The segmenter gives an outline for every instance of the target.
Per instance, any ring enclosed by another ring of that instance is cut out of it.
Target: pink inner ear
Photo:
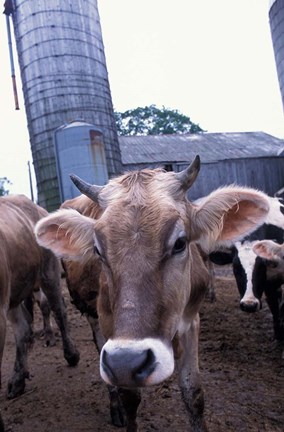
[[[42,228],[40,233],[38,231],[38,237],[40,244],[44,247],[51,248],[54,253],[60,255],[64,254],[68,254],[71,252],[70,245],[70,241],[67,230],[54,223],[55,224],[50,224]]]
[[[248,234],[256,229],[258,224],[260,224],[267,213],[267,209],[262,208],[257,206],[254,202],[250,201],[242,200],[237,204],[232,207],[224,216],[223,223],[223,229],[220,236],[220,239],[225,240],[235,240],[244,235]]]
[[[274,256],[273,255],[264,245],[260,244],[261,245],[255,245],[253,248],[254,252],[260,256],[261,257],[272,260]]]
[[[58,225],[56,224],[42,225],[42,223],[40,227],[37,231],[37,236],[38,240],[42,246],[48,247],[48,245],[52,243],[56,237],[56,233],[58,230]]]
[[[42,244],[48,246],[48,245],[53,243],[56,241],[61,241],[66,235],[66,230],[59,228],[59,224],[49,224],[46,226],[42,227],[40,231],[38,233],[38,237]]]

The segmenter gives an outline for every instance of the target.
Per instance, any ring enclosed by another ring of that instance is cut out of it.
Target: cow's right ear
[[[35,234],[38,243],[45,248],[52,250],[54,254],[61,258],[67,258],[80,260],[84,259],[88,259],[93,256],[94,240],[94,229],[96,221],[90,218],[84,216],[75,210],[71,209],[63,209],[52,213],[38,222],[35,227]]]

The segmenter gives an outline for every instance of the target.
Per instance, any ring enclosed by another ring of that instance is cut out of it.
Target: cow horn
[[[200,168],[200,159],[199,155],[196,155],[195,158],[188,168],[178,173],[176,173],[176,177],[180,182],[184,190],[188,190],[190,187],[194,182],[199,172]]]
[[[92,185],[84,181],[80,178],[74,174],[70,174],[70,177],[72,181],[82,194],[86,195],[89,198],[94,201],[98,201],[98,196],[103,187],[103,186]]]

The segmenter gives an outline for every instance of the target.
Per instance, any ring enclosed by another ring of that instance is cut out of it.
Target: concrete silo
[[[122,171],[122,166],[113,110],[97,3],[97,0],[35,0],[13,0],[12,16],[21,75],[30,140],[37,182],[39,203],[50,211],[60,206],[59,186],[56,169],[54,138],[56,129],[78,120],[94,126],[102,132],[108,175],[112,176]]]
[[[274,51],[279,82],[282,100],[283,107],[284,109],[284,0],[270,0],[269,18]]]

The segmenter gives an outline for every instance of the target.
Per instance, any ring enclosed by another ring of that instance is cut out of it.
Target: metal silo
[[[274,51],[279,82],[282,99],[283,109],[284,107],[284,0],[270,0],[269,18]]]
[[[55,159],[54,134],[56,129],[79,118],[101,130],[103,135],[108,175],[112,176],[120,172],[122,168],[121,158],[116,129],[101,31],[97,0],[12,0],[13,9],[12,14],[26,110],[31,147],[37,182],[39,204],[51,211],[60,205],[59,188]]]
[[[69,174],[74,172],[88,182],[92,184],[105,185],[108,180],[108,176],[105,153],[102,131],[95,126],[81,121],[75,121],[62,126],[55,131],[55,153],[59,186],[60,196],[61,201],[73,198],[81,194],[70,179]]]

